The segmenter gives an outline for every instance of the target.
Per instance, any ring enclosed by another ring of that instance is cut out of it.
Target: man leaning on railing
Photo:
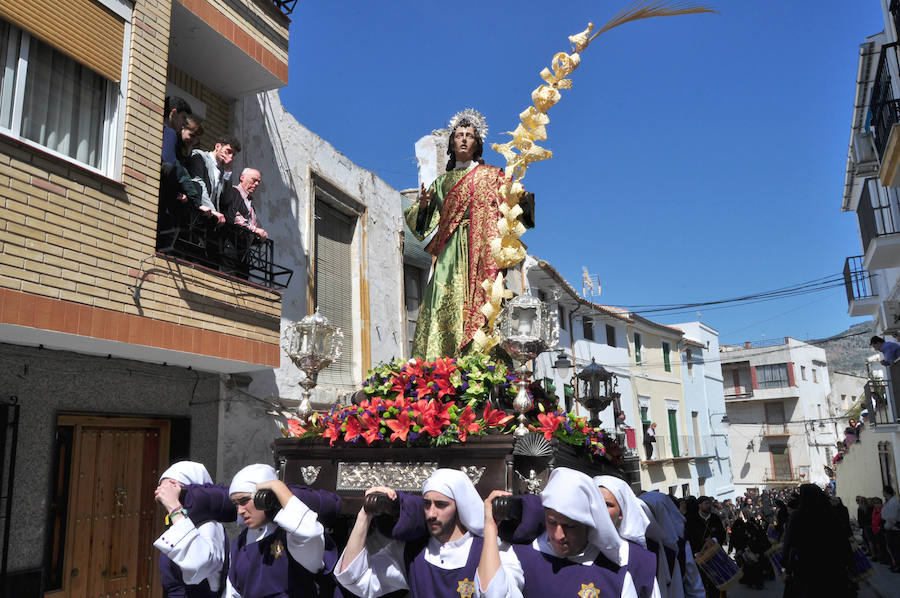
[[[900,344],[894,342],[888,341],[877,335],[870,338],[870,346],[877,351],[881,352],[884,358],[881,362],[882,365],[889,366],[893,364],[900,356]]]
[[[258,170],[251,168],[245,168],[240,175],[239,184],[231,188],[223,199],[227,222],[243,230],[245,234],[228,235],[224,245],[224,264],[227,270],[246,279],[249,272],[248,252],[251,245],[259,241],[265,242],[268,238],[267,232],[259,225],[253,205],[253,194],[261,182],[261,175]]]

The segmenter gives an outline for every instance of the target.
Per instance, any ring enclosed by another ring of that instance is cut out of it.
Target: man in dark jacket
[[[687,517],[685,525],[685,536],[695,553],[701,553],[708,541],[714,541],[723,546],[726,538],[726,530],[719,516],[711,512],[712,500],[709,496],[702,496],[697,499],[689,499]],[[717,597],[721,594],[715,585],[701,569],[701,577],[708,597]]]

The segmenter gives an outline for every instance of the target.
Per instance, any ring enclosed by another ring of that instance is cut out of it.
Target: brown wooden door
[[[169,422],[165,420],[79,416],[60,416],[60,425],[74,425],[73,457],[70,484],[63,595],[73,598],[90,598],[99,596],[160,597],[161,592],[153,542],[162,530],[162,513],[152,497],[159,475],[168,460]]]

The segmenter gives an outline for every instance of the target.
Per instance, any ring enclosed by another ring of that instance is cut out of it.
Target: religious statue
[[[467,109],[456,114],[450,121],[447,173],[442,174],[426,189],[423,183],[418,200],[404,214],[410,230],[420,240],[437,231],[425,250],[436,257],[433,274],[425,289],[413,341],[413,356],[427,360],[469,352],[474,334],[485,324],[486,319],[480,308],[487,300],[487,294],[481,283],[496,276],[498,269],[491,252],[490,241],[498,236],[497,223],[500,218],[498,190],[505,180],[502,169],[484,164],[481,158],[488,127],[484,116],[475,110]]]

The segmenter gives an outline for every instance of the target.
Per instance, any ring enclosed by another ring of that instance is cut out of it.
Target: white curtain
[[[46,44],[32,37],[30,41],[27,75],[23,107],[21,136],[67,156],[97,168],[101,167],[102,153],[106,116],[107,80]]]

